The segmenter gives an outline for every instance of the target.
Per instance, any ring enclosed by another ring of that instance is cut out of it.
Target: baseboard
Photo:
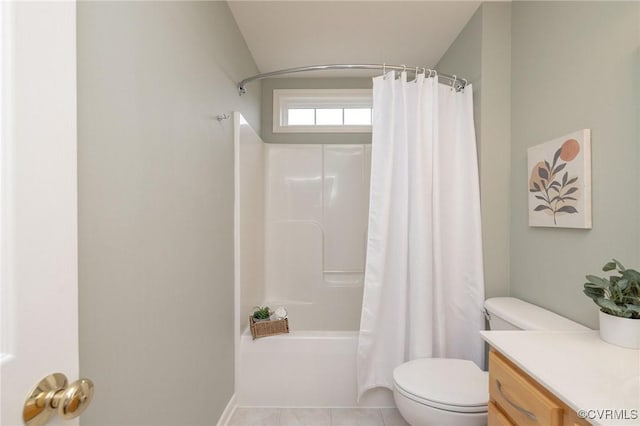
[[[234,393],[227,404],[217,423],[217,426],[227,426],[234,412],[237,407],[236,397],[235,393]]]

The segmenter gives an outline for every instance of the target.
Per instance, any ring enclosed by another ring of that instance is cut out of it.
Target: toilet
[[[399,411],[406,421],[413,426],[482,426],[487,424],[487,406],[489,398],[488,390],[489,386],[488,373],[482,370],[472,361],[458,359],[436,358],[424,358],[410,361],[398,366],[393,373],[394,386],[393,393],[395,402]],[[588,330],[588,328],[542,308],[512,297],[498,297],[485,300],[485,312],[492,330]]]

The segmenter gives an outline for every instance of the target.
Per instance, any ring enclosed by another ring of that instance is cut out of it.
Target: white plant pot
[[[614,316],[600,311],[599,314],[600,332],[600,336],[603,341],[619,346],[632,349],[640,349],[640,319],[633,319]]]

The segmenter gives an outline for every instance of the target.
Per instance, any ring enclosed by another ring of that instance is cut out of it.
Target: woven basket
[[[249,321],[251,332],[254,340],[257,338],[286,333],[289,333],[288,319],[268,321],[260,321],[256,322],[252,316],[249,316]]]

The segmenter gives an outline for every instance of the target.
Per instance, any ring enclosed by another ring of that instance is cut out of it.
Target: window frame
[[[334,108],[338,109],[353,108],[372,108],[372,89],[273,89],[273,133],[371,133],[372,125],[287,125],[288,109],[305,109]]]

